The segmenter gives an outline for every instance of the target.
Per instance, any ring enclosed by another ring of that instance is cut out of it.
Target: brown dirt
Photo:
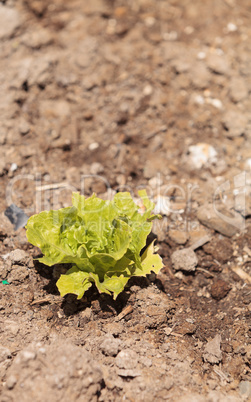
[[[251,399],[251,289],[251,219],[250,191],[251,177],[251,24],[251,6],[247,0],[185,0],[84,0],[20,0],[0,1],[0,114],[0,278],[0,385],[1,401],[163,401],[241,401]],[[30,215],[42,210],[69,205],[72,190],[107,197],[108,191],[129,190],[135,196],[138,188],[145,188],[154,200],[161,194],[166,204],[159,211],[166,216],[153,228],[165,266],[159,275],[132,281],[115,302],[107,295],[100,295],[92,288],[80,302],[71,294],[61,300],[55,284],[59,266],[53,269],[32,261],[39,251],[27,243],[24,229],[14,230],[3,211],[13,202]],[[179,270],[175,272],[170,256],[176,250],[192,246],[207,233],[211,240],[194,250],[199,261],[194,271]],[[211,202],[223,214],[209,221],[206,206],[197,220],[197,210]],[[239,193],[244,188],[245,211]],[[203,151],[191,147],[204,142]],[[24,250],[26,254],[11,254],[12,250]],[[211,158],[200,160],[211,152]]]

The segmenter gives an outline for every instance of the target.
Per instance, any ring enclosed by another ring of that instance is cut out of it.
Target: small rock
[[[119,352],[115,359],[115,362],[118,368],[123,369],[129,370],[134,369],[137,365],[138,361],[138,357],[137,353],[132,350],[128,349],[127,349]]]
[[[237,31],[238,27],[236,26],[237,25],[231,22],[230,21],[227,25],[227,31],[229,32],[233,32]]]
[[[190,74],[190,78],[194,86],[200,89],[204,89],[208,87],[210,78],[210,73],[204,64],[200,62],[197,62],[193,67]]]
[[[181,270],[190,272],[195,271],[198,261],[197,257],[194,251],[190,248],[186,248],[182,250],[177,250],[171,255],[171,259],[173,266],[175,270]]]
[[[20,329],[19,330],[19,326],[16,322],[12,321],[6,321],[5,324],[5,331],[12,335],[16,336],[18,333]]]
[[[231,138],[240,136],[244,134],[246,130],[248,122],[248,118],[246,114],[240,111],[236,110],[228,110],[224,115],[222,119],[222,123],[225,129],[223,133],[225,136]]]
[[[152,365],[152,360],[150,359],[146,356],[142,356],[140,359],[140,363],[147,367],[151,367]]]
[[[20,360],[24,362],[27,362],[31,360],[35,360],[37,355],[36,352],[29,350],[24,350],[20,353],[19,358]]]
[[[5,360],[10,358],[11,357],[11,353],[9,349],[2,346],[0,346],[0,363],[4,362]]]
[[[28,122],[24,120],[22,121],[21,122],[19,126],[19,131],[22,136],[23,136],[29,133],[30,130],[30,126]]]
[[[208,362],[212,364],[216,364],[220,362],[222,359],[222,353],[220,347],[221,341],[221,337],[218,333],[215,337],[215,338],[208,342],[205,348],[203,356],[204,361]]]
[[[12,163],[10,167],[9,172],[13,173],[14,172],[18,169],[18,165],[16,163]]]
[[[22,43],[28,47],[32,48],[33,49],[38,49],[42,47],[42,46],[46,46],[50,44],[51,43],[53,39],[51,33],[47,30],[41,28],[37,30],[30,33],[25,34],[22,39]]]
[[[95,142],[94,142],[92,143],[88,146],[88,149],[91,151],[93,151],[99,148],[99,143]]]
[[[93,314],[92,310],[91,308],[87,308],[81,312],[79,322],[79,326],[81,327],[85,327],[86,324],[92,320]]]
[[[207,59],[207,64],[210,70],[212,70],[214,73],[221,74],[223,75],[228,73],[230,67],[228,62],[224,56],[223,55],[219,55],[215,53],[213,53],[209,55]]]
[[[235,103],[239,102],[247,98],[248,94],[248,89],[245,80],[240,77],[233,77],[230,83],[230,96],[231,100]]]
[[[28,260],[29,256],[25,251],[20,249],[16,249],[16,250],[10,252],[9,257],[11,261],[13,264],[24,265],[27,263],[27,258]]]
[[[214,147],[208,144],[204,143],[199,143],[197,144],[189,147],[188,150],[188,158],[190,162],[196,169],[200,169],[204,166],[208,164],[212,164],[217,162],[217,152]]]
[[[165,215],[166,216],[170,215],[170,198],[165,196],[158,195],[156,198],[155,200],[154,198],[155,206],[154,213],[159,214]]]
[[[16,30],[21,24],[21,20],[20,15],[16,9],[7,7],[3,5],[0,5],[0,22],[1,20],[0,29],[0,40],[4,39],[5,38],[9,38],[13,36]]]
[[[183,323],[175,329],[175,331],[176,333],[184,335],[189,334],[189,335],[194,334],[197,328],[196,324],[195,324],[191,322],[185,322]]]
[[[223,299],[229,292],[231,289],[231,288],[230,284],[221,279],[217,279],[213,284],[211,288],[211,295],[214,299],[219,300]]]
[[[220,109],[223,107],[222,101],[220,99],[208,97],[206,100],[208,104],[210,104],[215,107],[215,108]]]
[[[120,340],[113,337],[112,335],[108,334],[104,337],[104,339],[100,346],[103,353],[108,356],[115,356],[118,354],[120,345]]]
[[[114,322],[113,323],[109,323],[104,326],[104,331],[111,334],[115,336],[117,336],[123,332],[124,330],[123,324]]]
[[[91,164],[90,169],[90,173],[93,175],[97,175],[104,172],[104,168],[102,164],[98,162],[95,162]]]
[[[189,237],[188,233],[181,230],[170,230],[168,234],[169,238],[175,242],[177,244],[178,244],[182,245],[186,243]]]
[[[164,306],[153,306],[149,305],[151,306],[146,306],[145,311],[145,315],[147,318],[146,327],[149,328],[155,328],[160,326],[166,323],[167,321],[167,312]]]
[[[176,59],[174,59],[171,64],[174,68],[174,69],[177,74],[181,74],[187,72],[191,67],[191,65],[185,60],[187,59],[183,60],[180,58]]]
[[[241,216],[235,215],[234,217],[228,216],[231,214],[224,208],[216,210],[212,204],[207,204],[201,207],[200,207],[197,213],[197,217],[200,222],[207,227],[214,230],[219,232],[224,235],[230,237],[236,234],[240,228],[241,222]]]
[[[6,385],[9,390],[12,390],[15,386],[17,382],[17,379],[15,375],[11,375],[7,378]]]
[[[29,270],[27,267],[18,265],[12,265],[11,270],[7,278],[9,283],[15,283],[13,284],[22,283],[29,275]]]
[[[251,382],[249,381],[241,381],[239,385],[239,391],[242,397],[249,398],[251,398]]]
[[[223,238],[221,239],[215,237],[208,243],[203,246],[203,250],[208,254],[212,255],[214,259],[223,264],[228,262],[232,256],[233,253],[233,249],[232,244],[230,239]]]

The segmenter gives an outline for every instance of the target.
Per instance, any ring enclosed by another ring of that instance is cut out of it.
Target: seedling
[[[128,191],[117,193],[112,201],[106,201],[99,198],[94,194],[88,199],[78,193],[72,193],[72,207],[63,208],[58,210],[44,211],[29,218],[27,225],[27,238],[30,243],[40,248],[44,256],[38,260],[44,264],[50,266],[57,264],[72,264],[72,266],[66,273],[61,275],[56,283],[62,297],[69,293],[76,294],[79,300],[94,282],[100,293],[113,294],[114,300],[122,292],[129,279],[133,276],[145,276],[152,272],[158,273],[163,266],[161,257],[155,253],[156,249],[153,242],[148,246],[146,246],[147,237],[151,231],[152,225],[152,220],[161,216],[152,214],[154,203],[149,200],[145,190],[140,190],[139,194],[141,201],[141,208],[136,204]]]

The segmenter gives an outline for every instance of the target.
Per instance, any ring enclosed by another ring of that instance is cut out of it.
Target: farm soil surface
[[[249,0],[70,0],[1,0],[0,5],[0,203],[0,401],[136,401],[246,401],[251,399],[251,244],[251,6]],[[124,292],[114,302],[109,295],[100,294],[93,288],[79,301],[73,294],[61,299],[56,287],[56,281],[62,267],[49,268],[35,261],[40,252],[27,242],[24,228],[15,229],[3,212],[13,202],[29,216],[45,209],[55,209],[70,205],[72,191],[80,191],[88,196],[94,192],[105,199],[120,190],[130,191],[136,198],[139,188],[146,188],[164,218],[152,227],[164,264],[160,274],[131,281]]]

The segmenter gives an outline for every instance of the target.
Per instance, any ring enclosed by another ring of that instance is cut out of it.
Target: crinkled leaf
[[[80,298],[94,281],[100,292],[113,293],[115,298],[120,293],[131,276],[140,275],[144,276],[152,271],[158,272],[162,265],[160,257],[154,253],[153,245],[150,245],[141,257],[141,251],[146,245],[146,241],[152,227],[152,220],[160,216],[151,214],[155,206],[148,198],[145,189],[139,192],[143,206],[141,210],[128,192],[116,194],[113,201],[104,201],[93,194],[89,199],[74,192],[72,198],[73,207],[61,209],[57,211],[45,211],[30,218],[27,224],[27,239],[34,245],[39,247],[45,256],[39,260],[49,266],[59,263],[73,263],[73,268],[66,275],[62,275],[57,284],[61,294],[74,293]]]
[[[57,211],[45,211],[40,213],[29,218],[27,225],[27,231],[26,233],[28,241],[32,244],[40,248],[44,256],[40,261],[49,266],[59,263],[75,262],[73,260],[77,253],[77,243],[73,236],[70,235],[70,228],[73,228],[73,232],[78,225],[79,221],[77,214],[77,210],[73,207],[68,207],[70,208],[61,209]]]
[[[124,277],[124,275],[119,275],[121,276],[114,275],[110,277],[106,275],[105,274],[104,279],[101,283],[98,275],[91,273],[90,276],[94,281],[96,286],[100,293],[105,293],[109,294],[113,293],[113,296],[114,300],[117,298],[118,294],[122,292],[129,279],[129,277]]]
[[[146,275],[151,273],[151,271],[155,272],[156,274],[159,273],[160,269],[163,268],[162,258],[157,254],[154,253],[154,242],[152,242],[147,248],[144,252],[141,258],[141,270],[140,268],[136,268],[133,272],[133,276],[146,276]]]
[[[57,282],[57,286],[62,297],[67,294],[70,293],[74,294],[78,296],[77,298],[80,299],[82,298],[84,294],[90,287],[92,285],[89,279],[89,274],[80,270],[76,267],[73,267],[67,271],[66,274],[62,274]]]

